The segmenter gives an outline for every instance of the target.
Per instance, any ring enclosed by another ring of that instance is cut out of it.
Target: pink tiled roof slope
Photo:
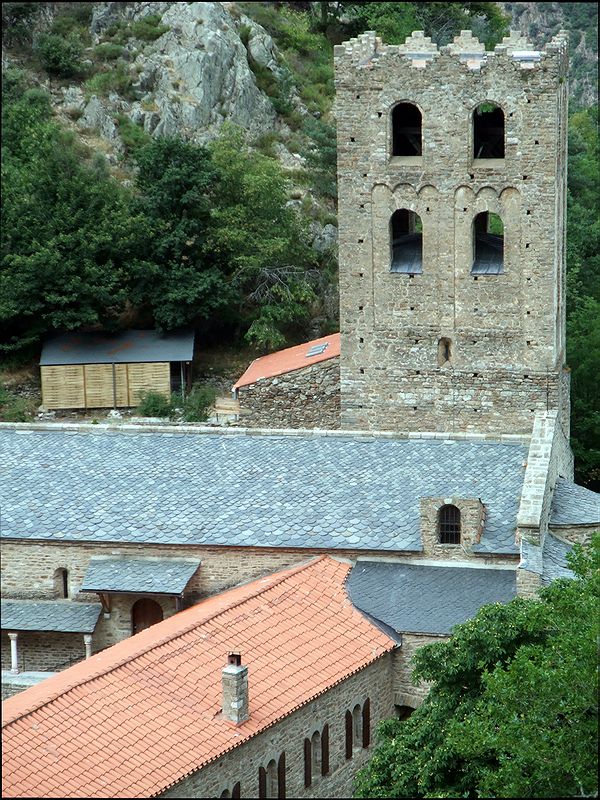
[[[340,355],[340,333],[335,333],[303,344],[292,347],[255,359],[233,387],[234,390],[254,383],[261,379],[273,377],[309,366],[335,357]],[[314,355],[306,356],[312,348],[318,349],[320,345],[327,345],[323,351]]]
[[[211,597],[3,702],[3,797],[140,797],[156,795],[201,766],[229,751],[394,648],[395,642],[358,612],[351,604],[344,585],[351,565],[325,556]],[[238,727],[221,716],[221,672],[230,650],[239,650],[249,670],[250,719]]]

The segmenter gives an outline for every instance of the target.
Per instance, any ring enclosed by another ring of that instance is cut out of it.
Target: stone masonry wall
[[[402,647],[394,653],[394,691],[396,705],[412,705],[411,699],[414,703],[414,707],[425,698],[429,690],[429,684],[425,682],[417,684],[412,680],[412,672],[414,668],[413,658],[418,648],[422,646],[438,642],[446,641],[449,637],[420,634],[402,633]]]
[[[256,383],[239,389],[238,396],[240,403],[240,423],[249,427],[273,427],[337,429],[340,423],[340,395],[339,356],[304,368],[271,378],[262,379]]]
[[[20,672],[33,671],[45,672],[62,670],[81,660],[85,657],[85,650],[83,634],[79,633],[52,633],[18,632],[18,663]],[[11,670],[11,658],[10,641],[6,632],[2,631],[1,640],[1,658],[3,670]]]
[[[239,780],[241,797],[258,797],[258,781],[259,767],[266,767],[271,758],[276,760],[285,751],[286,771],[286,796],[301,798],[340,798],[352,796],[352,780],[358,769],[363,767],[371,754],[375,728],[380,720],[393,716],[392,659],[394,654],[389,653],[287,717],[177,784],[160,796],[182,798],[219,797],[224,790],[229,790]],[[330,774],[326,776],[316,776],[310,788],[304,787],[304,739],[321,730],[329,723]],[[368,696],[371,706],[371,748],[355,747],[352,759],[345,759],[345,711],[352,710],[356,703],[362,705]],[[249,674],[250,712],[252,716],[252,675]]]
[[[586,545],[590,543],[592,536],[595,532],[600,530],[600,525],[593,525],[591,526],[563,526],[554,528],[550,527],[549,531],[557,536],[558,538],[566,540],[570,542]]]
[[[556,409],[568,414],[568,375],[564,370],[567,61],[565,37],[559,33],[534,61],[525,61],[517,54],[532,47],[514,34],[489,53],[468,31],[441,49],[417,31],[401,46],[386,46],[370,32],[334,48],[338,142],[342,427],[408,430],[530,432],[536,410]],[[390,218],[395,210],[404,208],[419,214],[423,228],[423,272],[414,276],[390,272]],[[474,217],[484,211],[500,214],[504,224],[504,272],[497,275],[471,275]],[[473,110],[483,102],[499,104],[505,115],[505,158],[473,159]],[[416,104],[422,113],[422,157],[391,156],[391,112],[400,101]],[[438,342],[442,337],[452,340],[451,360],[438,366]]]

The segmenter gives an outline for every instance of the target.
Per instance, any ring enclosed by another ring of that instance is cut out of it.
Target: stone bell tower
[[[565,220],[566,207],[567,37],[562,31],[540,52],[514,32],[490,53],[466,30],[449,45],[439,48],[420,32],[414,32],[402,46],[385,46],[371,31],[334,48],[338,137],[342,425],[361,429],[530,433],[536,410],[557,410],[566,435],[569,428],[569,382],[565,362]]]

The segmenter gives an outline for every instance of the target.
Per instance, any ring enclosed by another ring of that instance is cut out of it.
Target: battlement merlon
[[[387,45],[371,30],[334,47],[334,62],[337,68],[352,66],[358,69],[380,69],[389,57],[404,57],[414,69],[424,69],[436,61],[439,56],[447,54],[455,58],[468,70],[477,72],[483,69],[492,69],[495,63],[512,63],[520,70],[533,70],[547,64],[549,60],[556,60],[559,79],[567,76],[568,60],[568,31],[562,30],[541,50],[535,49],[529,40],[515,30],[491,51],[486,51],[484,45],[468,30],[464,30],[448,45],[440,47],[421,31],[414,31],[402,45]]]

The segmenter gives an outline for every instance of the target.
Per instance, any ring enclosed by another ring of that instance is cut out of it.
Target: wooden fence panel
[[[111,364],[88,364],[84,366],[85,374],[85,384],[86,404],[88,408],[100,408],[113,407],[113,369]]]
[[[166,396],[170,396],[170,366],[169,362],[158,362],[155,363],[127,364],[128,381],[129,389],[129,406],[136,406],[139,402],[141,393],[145,391],[154,391],[162,393]]]
[[[41,366],[42,402],[47,409],[86,408],[83,365],[61,365],[57,366]]]

